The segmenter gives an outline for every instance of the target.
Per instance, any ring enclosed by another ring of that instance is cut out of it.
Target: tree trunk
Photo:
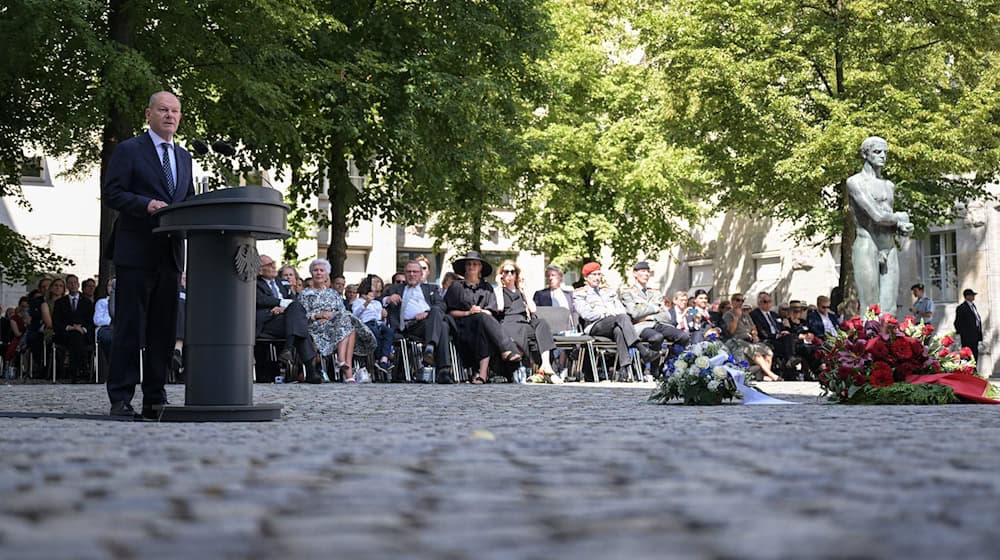
[[[112,154],[118,144],[132,135],[127,120],[119,108],[111,105],[102,134],[100,180],[103,187],[106,170]],[[102,204],[100,216],[99,247],[99,276],[97,288],[99,297],[105,295],[108,279],[114,274],[112,262],[105,249],[111,236],[114,222],[117,217],[117,212]],[[108,19],[108,36],[111,43],[116,43],[125,48],[131,48],[133,43],[129,15],[127,11],[126,0],[111,0],[109,4]]]
[[[356,192],[348,171],[346,150],[343,142],[338,140],[334,142],[330,152],[327,174],[329,180],[328,193],[331,208],[330,231],[330,243],[327,250],[327,258],[331,263],[331,278],[344,273],[344,265],[347,255],[347,247],[346,238],[349,230],[348,217],[349,210],[356,199]]]

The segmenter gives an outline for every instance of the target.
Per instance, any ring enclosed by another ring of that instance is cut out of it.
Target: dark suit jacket
[[[981,324],[977,325],[975,314],[967,301],[965,301],[956,308],[956,317],[954,321],[954,326],[961,339],[960,343],[964,346],[974,348],[983,338]]]
[[[551,295],[551,290],[546,288],[535,292],[533,296],[533,300],[536,306],[545,307],[552,307],[554,304]],[[564,289],[562,289],[568,303],[568,308],[574,324],[578,324],[580,322],[580,318],[575,308],[573,291]]]
[[[782,328],[781,318],[773,311],[769,312],[777,330],[773,331],[767,321],[763,311],[759,308],[755,308],[750,312],[750,316],[757,330],[760,340],[765,341],[775,341]]]
[[[810,310],[807,316],[807,325],[817,337],[822,338],[826,335],[826,333],[820,313],[816,310]],[[839,327],[839,318],[836,313],[830,310],[829,316],[835,327]]]
[[[270,310],[280,305],[280,299],[274,297],[271,289],[263,278],[258,276],[256,282],[256,301],[255,324],[255,336],[260,336],[266,322],[273,317]],[[290,291],[290,287],[288,283],[279,278],[275,279],[283,299],[294,299]]]
[[[76,311],[72,310],[70,302],[70,296],[67,294],[54,302],[53,307],[53,331],[58,334],[64,333],[67,326],[75,324],[80,324],[86,329],[88,338],[93,338],[94,329],[93,318],[94,312],[94,303],[79,294]]]
[[[423,292],[425,299],[429,306],[440,308],[443,312],[445,309],[445,304],[439,293],[438,286],[433,284],[421,284],[420,286]],[[385,305],[387,312],[389,324],[393,330],[401,332],[404,326],[401,318],[402,306],[402,302],[395,304],[391,304]],[[402,296],[406,284],[391,284],[383,295],[383,299],[391,295],[398,295]]]
[[[194,196],[191,155],[175,143],[174,151],[177,170],[175,195],[170,196],[160,157],[147,131],[137,136],[121,142],[115,149],[107,166],[102,187],[102,200],[105,205],[119,212],[112,234],[111,243],[108,248],[115,265],[152,269],[164,262],[171,263],[178,272],[183,269],[183,247],[181,239],[151,233],[158,220],[147,213],[147,204],[154,199],[173,204]]]

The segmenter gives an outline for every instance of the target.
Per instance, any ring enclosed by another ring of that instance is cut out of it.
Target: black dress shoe
[[[436,370],[435,380],[437,384],[453,384],[454,381],[451,369],[442,367]]]
[[[121,417],[134,417],[138,416],[131,404],[123,401],[122,401],[112,403],[109,415]]]
[[[427,345],[424,349],[422,355],[422,361],[425,366],[432,367],[434,364],[435,358],[434,351],[435,349],[433,345]]]
[[[158,421],[160,417],[160,411],[154,409],[153,406],[164,406],[160,405],[144,404],[142,408],[141,417],[146,420]]]

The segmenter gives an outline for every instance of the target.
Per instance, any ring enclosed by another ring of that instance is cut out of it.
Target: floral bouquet
[[[723,400],[742,399],[743,395],[739,392],[730,370],[745,371],[748,365],[744,362],[737,362],[722,343],[714,340],[709,340],[691,346],[676,358],[666,364],[664,377],[660,380],[649,400],[663,405],[671,400],[681,398],[686,405],[719,405]]]
[[[901,322],[889,314],[882,314],[878,305],[872,305],[863,316],[843,321],[837,336],[826,338],[823,349],[823,370],[818,378],[825,395],[835,402],[861,404],[941,404],[959,402],[959,397],[978,402],[993,402],[998,395],[996,388],[977,375],[971,350],[964,348],[957,352],[950,349],[955,340],[949,335],[935,335],[933,326],[907,315]]]

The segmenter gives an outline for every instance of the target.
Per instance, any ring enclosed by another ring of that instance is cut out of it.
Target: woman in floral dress
[[[336,365],[345,383],[355,383],[352,363],[354,354],[367,355],[374,349],[375,344],[374,337],[363,324],[354,320],[353,316],[344,306],[343,297],[331,288],[329,273],[331,264],[325,259],[316,259],[309,266],[313,286],[301,292],[298,299],[305,309],[309,331],[320,354],[326,356],[336,353]]]

